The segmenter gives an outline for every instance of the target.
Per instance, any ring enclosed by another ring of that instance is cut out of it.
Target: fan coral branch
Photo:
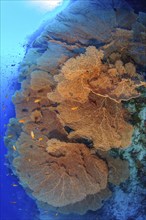
[[[69,126],[73,131],[67,136],[70,138],[77,138],[82,137],[87,138],[92,140],[95,148],[104,150],[108,150],[115,146],[115,148],[124,147],[130,145],[133,131],[133,127],[125,121],[124,116],[124,112],[120,104],[114,102],[107,98],[98,97],[95,101],[91,100],[83,104],[72,102],[67,102],[61,103],[58,107],[59,114],[58,116],[63,124]],[[76,110],[71,109],[76,105]]]
[[[14,158],[13,164],[22,182],[27,186],[33,191],[33,195],[39,200],[47,203],[56,207],[60,207],[75,203],[84,199],[88,195],[97,193],[101,190],[106,188],[107,182],[108,171],[106,163],[102,160],[98,158],[91,155],[89,149],[83,144],[62,142],[58,140],[54,139],[48,140],[47,147],[45,143],[43,148],[37,140],[32,140],[30,136],[22,133],[18,140],[16,144],[18,151],[19,155],[15,160]]]
[[[89,93],[92,92],[98,96],[107,97],[118,103],[124,100],[128,100],[132,98],[138,97],[140,95],[137,91],[136,88],[146,84],[146,83],[142,82],[140,78],[136,72],[135,67],[132,63],[126,63],[125,66],[121,60],[116,61],[115,65],[101,63],[104,55],[102,50],[98,51],[95,47],[91,46],[86,49],[86,53],[81,55],[74,58],[69,59],[62,68],[61,73],[54,79],[59,82],[56,89],[64,100],[69,100],[77,101],[81,103],[85,103],[88,99]],[[48,96],[49,99],[56,101],[57,97],[54,97],[54,93],[49,93]]]

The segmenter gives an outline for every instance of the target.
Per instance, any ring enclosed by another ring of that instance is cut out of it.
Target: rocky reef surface
[[[39,210],[41,220],[48,220],[50,211],[54,212],[63,213],[62,219],[70,219],[69,214],[74,214],[83,215],[84,220],[94,219],[102,220],[107,219],[114,220],[146,220],[146,210],[146,102],[146,84],[145,80],[146,64],[146,14],[142,12],[138,14],[124,1],[114,1],[86,0],[83,5],[81,0],[71,1],[67,8],[59,14],[52,20],[45,23],[41,33],[39,31],[30,39],[25,56],[19,67],[19,80],[21,84],[21,89],[15,93],[13,97],[16,113],[16,118],[11,118],[5,139],[5,143],[8,149],[8,158],[12,171],[19,177],[20,183],[31,197],[35,199]],[[73,219],[78,219],[77,215]]]

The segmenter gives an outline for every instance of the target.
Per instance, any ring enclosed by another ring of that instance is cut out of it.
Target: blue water
[[[38,219],[38,212],[35,203],[26,193],[19,183],[19,180],[13,174],[9,168],[6,157],[7,150],[4,144],[3,138],[5,134],[9,120],[10,118],[15,117],[15,113],[14,106],[11,100],[14,92],[20,88],[18,81],[18,70],[19,64],[23,58],[27,45],[29,38],[45,19],[51,18],[64,8],[65,8],[68,3],[68,0],[64,1],[61,6],[51,11],[47,12],[43,10],[38,10],[38,8],[29,5],[27,0],[15,1],[16,0],[11,1],[3,0],[1,2],[1,52],[0,56],[1,66],[0,77],[1,81],[0,86],[0,92],[1,96],[0,101],[1,114],[0,121],[1,122],[0,129],[0,149],[1,147],[0,154],[0,220],[34,220]]]

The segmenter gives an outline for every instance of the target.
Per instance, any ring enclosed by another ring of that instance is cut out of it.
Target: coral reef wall
[[[21,89],[15,93],[13,97],[16,113],[16,118],[10,119],[9,125],[5,139],[5,143],[8,149],[8,159],[14,174],[18,176],[21,185],[25,188],[29,195],[35,199],[39,210],[41,220],[47,220],[50,212],[64,213],[62,219],[67,219],[69,214],[77,214],[84,215],[84,219],[88,219],[89,213],[94,218],[101,220],[107,219],[112,220],[145,219],[146,214],[145,210],[146,206],[144,199],[146,195],[146,145],[145,141],[146,133],[145,126],[146,118],[146,104],[145,100],[146,90],[145,74],[146,70],[146,14],[141,11],[138,15],[124,0],[114,1],[86,0],[83,5],[81,0],[70,2],[66,9],[59,14],[52,20],[45,23],[43,30],[30,40],[25,56],[19,67],[19,80],[21,84]]]

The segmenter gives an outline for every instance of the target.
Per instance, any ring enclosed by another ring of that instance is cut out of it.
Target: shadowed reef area
[[[32,198],[34,198],[40,211],[40,220],[48,220],[49,211],[56,211],[64,214],[63,219],[67,219],[68,214],[86,215],[87,211],[96,211],[97,219],[101,220],[108,219],[127,220],[131,218],[138,220],[145,219],[145,211],[146,205],[143,201],[146,195],[146,129],[146,84],[145,80],[146,64],[146,14],[142,12],[136,13],[124,0],[114,1],[86,0],[83,5],[81,0],[71,1],[67,8],[51,20],[45,22],[41,32],[36,32],[29,42],[26,54],[19,67],[19,79],[22,88],[14,93],[13,99],[17,117],[10,119],[9,126],[5,138],[5,143],[8,149],[8,159],[12,170],[18,177],[21,184]],[[127,207],[132,203],[130,211]]]

